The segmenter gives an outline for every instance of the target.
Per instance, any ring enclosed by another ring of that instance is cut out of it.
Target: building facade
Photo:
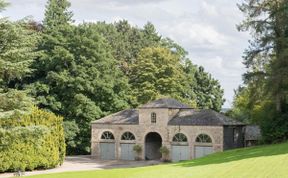
[[[192,159],[201,157],[211,153],[244,146],[244,124],[233,120],[221,114],[211,110],[206,110],[194,109],[173,99],[166,98],[157,100],[144,105],[136,109],[128,109],[105,117],[99,120],[92,122],[92,138],[91,143],[92,157],[99,159],[110,159],[133,160],[137,157],[148,160],[155,160],[159,159],[163,156],[160,152],[161,147],[167,148],[169,152],[165,159],[176,161]],[[133,148],[136,145],[143,150],[136,154]]]

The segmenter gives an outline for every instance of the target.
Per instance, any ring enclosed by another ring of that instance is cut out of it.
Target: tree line
[[[28,112],[30,107],[31,103],[43,110],[54,113],[63,117],[67,154],[86,154],[90,152],[90,139],[91,135],[90,122],[112,113],[128,108],[136,107],[149,101],[162,97],[172,97],[188,104],[196,108],[207,108],[219,111],[224,101],[223,92],[218,80],[215,79],[200,66],[193,64],[184,48],[171,39],[162,36],[158,33],[153,24],[149,22],[142,28],[130,25],[128,21],[124,20],[113,23],[102,22],[75,24],[73,18],[73,13],[69,10],[70,4],[67,0],[48,0],[43,22],[39,23],[25,18],[19,21],[13,22],[6,18],[0,19],[0,82],[1,94],[14,104],[10,103],[2,117],[6,117],[10,111],[19,111]],[[2,10],[7,4],[0,0],[0,6]],[[23,103],[18,106],[17,99]],[[22,97],[16,98],[20,92]]]
[[[233,104],[233,108],[230,115],[244,122],[258,124],[262,127],[263,141],[269,143],[283,141],[288,139],[288,22],[288,2],[285,0],[247,0],[237,6],[243,12],[246,18],[237,28],[241,31],[248,31],[252,37],[249,48],[244,52],[244,63],[248,71],[243,75],[244,85],[239,87],[236,93]]]

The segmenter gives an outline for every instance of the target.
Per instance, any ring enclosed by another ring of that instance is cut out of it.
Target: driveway
[[[90,156],[67,156],[62,166],[52,169],[46,170],[42,170],[29,172],[25,172],[25,176],[41,174],[55,173],[64,172],[78,171],[93,170],[113,169],[114,168],[125,168],[138,167],[152,165],[160,164],[160,162],[158,161],[132,161],[112,160],[97,160],[93,159],[92,160]],[[14,173],[6,173],[4,174],[0,174],[0,178],[5,178],[12,177]]]

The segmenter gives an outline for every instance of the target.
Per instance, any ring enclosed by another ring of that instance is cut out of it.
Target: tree
[[[139,54],[137,59],[131,68],[130,82],[137,98],[138,104],[143,104],[147,102],[163,96],[169,96],[180,100],[192,105],[193,101],[184,98],[185,82],[185,74],[180,63],[180,59],[178,55],[174,54],[169,50],[165,48],[156,47],[142,49]]]
[[[240,10],[248,17],[238,27],[239,30],[244,31],[250,31],[254,39],[250,43],[250,47],[245,52],[244,62],[248,69],[248,72],[244,75],[246,82],[250,82],[252,80],[255,82],[265,79],[265,84],[264,88],[269,96],[273,98],[277,112],[282,113],[287,112],[287,102],[286,102],[288,87],[288,66],[287,59],[288,55],[287,51],[288,47],[288,25],[287,27],[288,15],[287,11],[288,3],[286,0],[280,0],[276,1],[272,0],[247,0],[239,6]]]
[[[41,57],[34,63],[37,69],[36,75],[32,78],[33,83],[31,86],[34,95],[37,99],[39,106],[54,112],[64,117],[66,127],[65,127],[67,142],[67,154],[84,154],[89,153],[91,136],[90,125],[91,121],[98,119],[110,113],[118,111],[127,107],[130,99],[128,94],[129,88],[128,81],[121,71],[119,70],[117,61],[113,58],[110,46],[106,43],[104,38],[89,24],[85,24],[77,26],[71,26],[71,14],[67,9],[70,5],[65,1],[55,1],[51,0],[48,4],[45,17],[42,41],[39,45],[39,49],[42,53]]]
[[[37,54],[36,50],[36,46],[38,38],[38,34],[30,28],[29,21],[23,20],[16,22],[11,22],[4,18],[0,20],[0,88],[7,90],[9,88],[16,88],[18,83],[24,78],[32,73],[31,65],[34,59]]]
[[[288,54],[288,24],[287,26],[288,18],[288,2],[285,0],[247,0],[238,6],[241,11],[245,14],[246,18],[237,28],[241,31],[249,31],[254,39],[250,41],[250,47],[245,51],[244,62],[248,70],[244,75],[244,79],[245,87],[243,91],[236,96],[234,101],[235,105],[232,111],[238,111],[241,113],[249,113],[249,122],[257,121],[260,125],[262,130],[263,140],[267,142],[280,141],[286,140],[288,137],[288,122],[287,118],[288,108],[288,104],[287,100],[288,96],[288,64],[287,60]],[[249,101],[243,102],[242,97]]]
[[[143,49],[145,47],[155,47],[159,46],[159,45],[161,41],[161,36],[157,33],[156,29],[152,23],[151,22],[147,22],[144,26],[142,31],[143,35],[143,47],[142,45]]]
[[[187,82],[188,85],[186,91],[187,95],[190,98],[195,100],[197,104],[197,107],[205,109],[212,109],[218,111],[220,111],[222,106],[225,101],[226,100],[223,99],[224,91],[219,83],[219,81],[212,78],[211,74],[205,72],[203,67],[202,66],[198,67],[198,66],[192,64],[192,63],[188,58],[185,62],[184,70],[186,74]]]
[[[27,95],[28,91],[23,91],[22,80],[26,77],[32,74],[33,70],[31,67],[32,62],[37,55],[36,48],[36,44],[38,40],[39,35],[32,29],[29,23],[31,21],[26,19],[14,22],[12,22],[5,18],[1,18],[0,21],[0,117],[8,117],[16,113],[24,113],[29,112],[33,104],[33,99]],[[0,11],[8,4],[3,1],[0,1]]]

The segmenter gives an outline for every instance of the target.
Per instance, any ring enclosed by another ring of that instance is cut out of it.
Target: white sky
[[[237,3],[241,3],[241,0],[69,0],[72,4],[71,9],[74,13],[74,18],[76,22],[91,21],[102,21],[113,22],[122,19],[126,19],[132,24],[141,27],[148,21],[152,22],[162,36],[171,38],[181,45],[188,51],[193,63],[204,66],[205,70],[211,73],[213,77],[219,80],[225,91],[225,99],[227,100],[223,107],[230,107],[234,95],[234,91],[242,82],[242,75],[245,69],[242,63],[242,57],[244,49],[248,46],[248,34],[236,31],[236,25],[243,20],[243,16],[236,6]],[[31,16],[38,21],[42,21],[45,8],[46,0],[5,0],[11,3],[7,10],[1,13],[0,16],[7,16],[14,20],[22,18],[26,16]]]

